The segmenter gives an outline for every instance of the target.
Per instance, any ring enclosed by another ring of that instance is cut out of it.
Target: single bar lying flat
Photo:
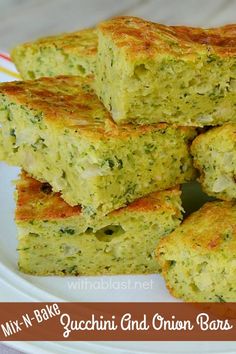
[[[153,193],[132,203],[126,207],[119,209],[100,219],[91,218],[89,221],[84,217],[80,206],[71,207],[62,200],[59,194],[53,193],[49,184],[41,183],[23,173],[17,183],[17,194],[16,221],[19,232],[19,243],[18,247],[19,257],[19,269],[26,273],[37,275],[92,275],[113,274],[158,273],[160,268],[155,256],[155,249],[159,240],[178,226],[182,218],[181,213],[182,209],[179,188]]]
[[[190,142],[196,134],[194,129],[169,126],[165,124],[142,126],[127,125],[117,126],[112,120],[109,114],[93,92],[91,86],[91,79],[72,77],[44,78],[32,81],[4,83],[0,85],[0,120],[1,124],[0,137],[2,149],[0,155],[2,159],[11,164],[20,166],[38,180],[50,183],[56,192],[61,192],[64,200],[71,205],[82,204],[87,214],[100,213],[105,214],[151,192],[166,189],[190,180],[195,177],[195,171],[193,167],[189,149]]]

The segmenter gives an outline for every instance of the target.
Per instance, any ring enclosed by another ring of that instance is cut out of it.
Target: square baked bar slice
[[[38,180],[50,183],[56,192],[61,192],[64,200],[71,205],[82,204],[86,213],[101,213],[105,214],[153,191],[166,189],[178,184],[191,180],[195,175],[189,145],[195,134],[194,128],[168,126],[164,124],[144,126],[125,125],[117,126],[113,121],[108,112],[91,89],[91,81],[85,78],[72,77],[44,78],[33,81],[4,83],[0,85],[0,137],[2,150],[0,154],[5,161],[11,164],[20,166]]]
[[[109,274],[154,273],[159,272],[159,265],[155,256],[155,249],[159,240],[178,226],[182,218],[182,211],[180,195],[181,193],[178,187],[160,192],[156,192],[137,200],[126,207],[117,210],[100,219],[91,218],[89,221],[84,217],[80,206],[71,207],[63,201],[58,193],[53,193],[49,184],[36,181],[23,172],[17,183],[17,193],[16,220],[19,236],[18,250],[19,254],[19,269],[24,272],[37,275],[92,275]]]
[[[131,122],[141,124],[163,122],[192,126],[218,125],[227,122],[236,122],[236,25],[229,25],[218,28],[206,29],[186,27],[166,26],[131,17],[120,17],[101,23],[98,27],[98,59],[96,73],[96,92],[117,123]]]
[[[211,129],[204,133],[199,135],[194,141],[191,148],[192,154],[194,158],[194,165],[200,172],[200,176],[199,180],[205,192],[211,196],[217,197],[218,199],[229,200],[236,200],[236,124],[225,124],[225,125]]]
[[[236,204],[232,202],[226,202],[219,201],[215,202],[206,203],[201,209],[191,215],[172,233],[160,241],[157,250],[158,260],[162,268],[162,272],[168,288],[172,295],[189,302],[236,302],[236,296]]]
[[[12,50],[11,57],[23,79],[33,79],[45,76],[72,75],[87,76],[93,73],[95,68],[97,48],[97,37],[95,29],[87,29],[79,31],[41,38],[35,41],[21,44]]]

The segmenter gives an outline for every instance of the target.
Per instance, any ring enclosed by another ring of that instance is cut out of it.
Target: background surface
[[[187,25],[208,27],[221,25],[236,22],[236,0],[0,0],[0,50],[8,51],[18,43],[35,39],[41,36],[63,32],[76,30],[85,27],[93,26],[98,22],[111,16],[124,15],[130,15],[143,17],[150,20],[167,24],[183,24]],[[4,345],[0,344],[0,354],[20,354],[20,352],[10,349]]]
[[[98,22],[109,17],[119,15],[129,15],[140,16],[151,20],[168,24],[183,24],[195,26],[215,26],[235,22],[236,12],[236,0],[0,0],[0,49],[7,49],[11,48],[20,42],[26,41],[49,34],[55,34],[59,32],[70,31],[94,25]]]

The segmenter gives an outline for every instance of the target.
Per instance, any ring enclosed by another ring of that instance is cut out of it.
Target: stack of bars
[[[132,17],[120,17],[100,23],[96,28],[45,38],[18,46],[12,52],[12,58],[24,81],[0,84],[0,159],[23,169],[16,186],[16,220],[19,236],[19,267],[22,272],[38,275],[89,275],[162,273],[172,294],[186,301],[236,301],[236,174],[236,24],[213,29],[204,29],[179,26],[165,26]],[[180,184],[195,180],[198,174],[204,190],[210,195],[224,200],[208,203],[181,223],[182,215]]]

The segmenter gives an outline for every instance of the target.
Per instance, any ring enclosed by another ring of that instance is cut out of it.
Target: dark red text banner
[[[0,303],[0,341],[7,341],[109,341],[114,340],[121,341],[236,341],[236,303],[143,303],[83,303]]]

